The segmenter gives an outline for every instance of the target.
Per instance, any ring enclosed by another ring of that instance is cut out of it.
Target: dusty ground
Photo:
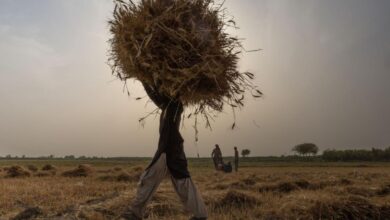
[[[227,174],[216,172],[207,166],[191,167],[192,175],[206,202],[211,219],[390,219],[390,168],[386,165],[367,165],[358,164],[346,167],[338,166],[306,166],[295,165],[287,166],[262,166],[241,168],[238,173]],[[77,167],[76,161],[73,165],[56,165],[55,170],[41,171],[42,164],[37,165],[39,171],[29,171],[30,177],[6,177],[8,171],[3,169],[12,165],[1,164],[2,168],[0,175],[0,219],[25,219],[29,216],[34,216],[38,219],[115,219],[126,207],[130,202],[134,194],[137,181],[141,171],[145,164],[135,165],[112,164],[108,165],[91,165],[91,169],[87,173],[87,177],[64,177],[60,175],[65,171]],[[168,179],[166,179],[160,187],[148,209],[147,219],[188,219]],[[27,162],[20,166],[27,170]]]

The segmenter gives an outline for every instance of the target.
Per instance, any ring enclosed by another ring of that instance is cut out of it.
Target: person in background
[[[235,145],[234,150],[234,157],[235,171],[238,172],[239,157],[239,153],[237,148]]]
[[[212,152],[211,156],[213,160],[214,164],[216,170],[219,170],[219,166],[223,164],[222,155],[222,153],[220,149],[218,144],[216,144],[215,147]]]

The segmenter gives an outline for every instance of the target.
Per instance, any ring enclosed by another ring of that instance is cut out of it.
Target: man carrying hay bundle
[[[186,209],[193,215],[192,219],[207,219],[207,213],[205,205],[190,176],[187,166],[187,162],[183,147],[184,141],[180,133],[181,119],[194,117],[196,130],[198,117],[203,117],[206,122],[206,126],[210,126],[210,119],[217,113],[222,111],[225,104],[233,108],[238,108],[243,106],[245,92],[248,88],[256,98],[262,95],[251,82],[253,74],[247,72],[243,73],[237,71],[238,54],[241,50],[241,45],[239,40],[225,33],[225,25],[234,25],[233,21],[226,22],[220,5],[215,5],[212,0],[143,0],[136,4],[129,0],[116,0],[113,18],[110,22],[111,40],[110,62],[114,75],[124,81],[133,78],[141,82],[148,96],[157,107],[160,112],[160,121],[158,149],[151,163],[141,176],[136,196],[129,210],[121,216],[125,219],[142,219],[147,204],[165,176],[169,174],[175,189]],[[192,107],[192,113],[184,117],[184,108]]]
[[[213,160],[214,164],[216,170],[219,170],[219,166],[224,163],[223,162],[222,153],[218,144],[216,144],[215,147],[212,152],[211,156]]]

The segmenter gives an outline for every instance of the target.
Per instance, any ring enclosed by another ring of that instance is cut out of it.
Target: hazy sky
[[[186,121],[183,131],[187,156],[195,156],[198,148],[201,156],[208,156],[215,142],[221,145],[224,155],[233,155],[233,146],[252,149],[253,155],[271,155],[290,154],[292,146],[304,142],[314,142],[322,149],[388,147],[390,143],[390,0],[303,0],[299,1],[281,0],[227,0],[226,6],[235,18],[241,29],[233,32],[246,39],[245,47],[249,49],[263,48],[260,53],[243,54],[240,66],[242,70],[256,73],[256,82],[265,94],[264,99],[256,100],[248,99],[246,108],[237,115],[237,129],[233,131],[229,129],[233,121],[231,111],[221,114],[213,125],[213,133],[200,126],[200,142],[195,146],[192,121]],[[145,109],[145,101],[134,101],[135,97],[145,95],[138,83],[130,83],[131,98],[122,92],[122,84],[113,77],[106,63],[109,37],[107,21],[110,17],[113,5],[111,0],[0,0],[0,155],[53,155],[61,156],[70,154],[95,156],[151,156],[155,153],[158,137],[158,120],[149,119],[143,129],[137,119],[154,108],[150,103]]]

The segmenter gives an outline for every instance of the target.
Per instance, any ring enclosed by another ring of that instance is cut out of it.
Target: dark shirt
[[[222,153],[220,149],[216,148],[212,151],[212,157],[215,158],[222,158]]]
[[[151,100],[162,110],[160,117],[160,126],[159,130],[160,136],[157,151],[149,167],[155,163],[158,160],[162,153],[166,153],[167,161],[167,165],[170,172],[172,176],[178,179],[191,177],[188,170],[187,160],[185,155],[183,146],[184,140],[180,133],[180,128],[181,116],[183,112],[183,106],[180,102],[171,100],[166,97],[156,93],[153,89],[146,85],[144,85],[146,91]]]

